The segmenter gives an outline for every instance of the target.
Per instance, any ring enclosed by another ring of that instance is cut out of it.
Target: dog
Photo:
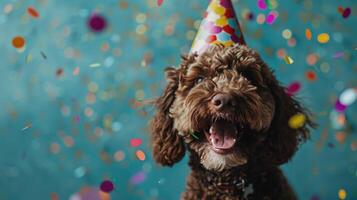
[[[156,99],[155,104],[157,111],[150,123],[150,133],[154,160],[164,166],[172,166],[183,158],[186,152],[189,152],[189,163],[191,171],[187,179],[186,189],[180,197],[185,200],[229,200],[233,199],[284,200],[298,199],[278,166],[289,161],[298,149],[299,145],[308,139],[310,128],[314,126],[310,116],[310,112],[306,109],[293,97],[287,94],[275,77],[273,72],[263,61],[258,53],[244,45],[237,44],[227,48],[220,44],[212,46],[201,55],[193,54],[183,56],[179,68],[169,67],[165,70],[167,85],[162,95]],[[299,113],[306,117],[305,123],[298,128],[291,128],[288,123],[290,118]]]

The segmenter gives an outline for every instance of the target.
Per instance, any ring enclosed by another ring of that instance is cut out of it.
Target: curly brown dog
[[[162,96],[157,99],[156,104],[158,111],[151,122],[151,133],[154,159],[162,165],[171,166],[183,158],[187,149],[190,153],[190,159],[189,164],[192,170],[187,180],[186,190],[182,195],[182,199],[190,200],[215,199],[223,200],[234,199],[281,200],[297,199],[278,165],[288,162],[297,150],[300,143],[306,140],[309,136],[309,127],[313,126],[308,113],[297,100],[286,94],[284,89],[275,78],[272,72],[256,52],[243,45],[237,45],[228,48],[218,45],[212,47],[199,56],[195,54],[183,56],[182,62],[179,68],[166,68],[167,85]],[[288,124],[289,118],[298,113],[304,114],[307,118],[305,124],[299,128],[295,129],[290,128]]]

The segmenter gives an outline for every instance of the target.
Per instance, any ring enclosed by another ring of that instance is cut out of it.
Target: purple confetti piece
[[[338,99],[335,104],[335,110],[338,112],[344,112],[346,110],[347,106],[343,105]]]
[[[135,185],[142,183],[146,178],[146,174],[142,171],[138,172],[131,177],[130,180],[130,184]]]

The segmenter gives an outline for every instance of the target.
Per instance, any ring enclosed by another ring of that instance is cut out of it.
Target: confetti
[[[145,157],[145,153],[143,151],[139,150],[138,149],[135,153],[136,156],[139,160],[144,161],[146,156]]]
[[[44,58],[42,59],[47,59],[47,58],[46,54],[42,51],[40,52],[42,57]]]
[[[305,115],[301,113],[298,113],[294,115],[289,119],[288,123],[290,128],[295,129],[302,128],[300,127],[304,126],[306,120],[306,116]]]
[[[344,90],[340,96],[339,98],[339,102],[344,105],[347,106],[349,106],[355,102],[357,98],[357,91],[351,88]]]
[[[129,182],[131,183],[129,184],[136,185],[142,183],[146,179],[146,175],[145,172],[141,171],[138,172],[131,177]]]
[[[340,189],[338,192],[339,199],[343,200],[346,199],[347,194],[345,190],[344,189]]]
[[[27,13],[34,18],[39,18],[39,16],[40,16],[38,12],[34,7],[31,6],[27,8]]]
[[[93,63],[89,65],[91,68],[96,68],[101,67],[101,64],[99,63]]]
[[[79,74],[80,70],[80,68],[79,67],[75,67],[73,70],[72,74],[74,75],[72,76],[77,76]]]
[[[269,24],[273,24],[277,18],[278,17],[278,13],[275,11],[271,11],[266,18],[266,23]]]
[[[258,0],[257,3],[258,8],[262,10],[268,9],[267,8],[267,6],[265,0]]]
[[[56,76],[59,77],[63,76],[64,70],[62,68],[58,68],[56,71]]]
[[[102,16],[98,14],[92,14],[88,20],[88,24],[87,22],[89,29],[93,32],[101,32],[105,29],[107,24],[106,19]]]
[[[340,58],[344,56],[344,52],[337,52],[331,57],[336,58]]]
[[[192,136],[193,137],[196,139],[200,139],[199,138],[196,134],[198,134],[194,131],[190,131],[192,132],[190,133]]]
[[[289,84],[287,88],[286,89],[286,93],[291,96],[296,94],[300,89],[301,88],[301,84],[298,82],[294,82],[290,84]]]
[[[343,12],[342,16],[344,17],[342,18],[348,18],[350,16],[351,12],[351,8],[346,8]]]
[[[12,45],[16,48],[22,48],[25,44],[25,39],[21,36],[17,36],[15,37],[14,37],[12,41]]]
[[[310,81],[314,81],[318,78],[317,77],[314,71],[309,70],[309,72],[308,70],[305,74],[306,79]]]
[[[290,57],[287,55],[285,55],[284,59],[287,65],[288,64],[293,64],[294,62],[294,60]]]
[[[309,40],[313,39],[312,38],[312,33],[310,29],[306,29],[305,32],[305,37]]]
[[[133,147],[137,147],[141,145],[142,144],[142,140],[139,138],[134,138],[130,140],[130,145]]]
[[[326,33],[323,33],[319,34],[317,38],[318,42],[319,42],[323,44],[328,42],[330,38],[330,36]]]
[[[347,106],[342,104],[340,101],[341,100],[337,100],[335,104],[335,110],[338,112],[344,112],[346,110]]]
[[[32,125],[30,124],[26,125],[24,125],[26,126],[22,128],[21,131],[24,131],[32,127]]]
[[[109,193],[113,191],[114,189],[114,185],[110,180],[106,180],[102,182],[100,186],[100,190],[104,192]]]
[[[157,4],[160,8],[161,4],[162,6],[163,0],[157,0]]]

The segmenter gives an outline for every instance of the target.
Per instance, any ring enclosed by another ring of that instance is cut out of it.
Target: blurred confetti
[[[164,168],[156,165],[152,159],[147,125],[153,113],[153,109],[143,104],[144,100],[156,98],[162,91],[165,85],[163,69],[167,66],[179,66],[180,55],[188,52],[208,4],[207,0],[182,1],[168,0],[150,0],[76,1],[18,1],[2,0],[0,4],[0,42],[2,49],[0,56],[3,65],[0,75],[0,147],[0,199],[40,199],[63,200],[156,199],[179,199],[188,173],[187,158],[173,168]],[[311,140],[302,146],[291,163],[281,166],[299,199],[357,199],[356,180],[357,175],[356,160],[357,145],[356,122],[357,105],[356,22],[357,1],[298,0],[294,1],[260,0],[232,0],[248,46],[256,50],[276,75],[277,79],[284,85],[287,94],[303,101],[305,106],[310,109],[318,126],[311,134]],[[290,128],[300,128],[305,122],[305,116],[297,113],[288,120]],[[110,193],[103,191],[100,186],[104,179],[114,184]],[[192,133],[192,138],[196,140],[201,135]]]

